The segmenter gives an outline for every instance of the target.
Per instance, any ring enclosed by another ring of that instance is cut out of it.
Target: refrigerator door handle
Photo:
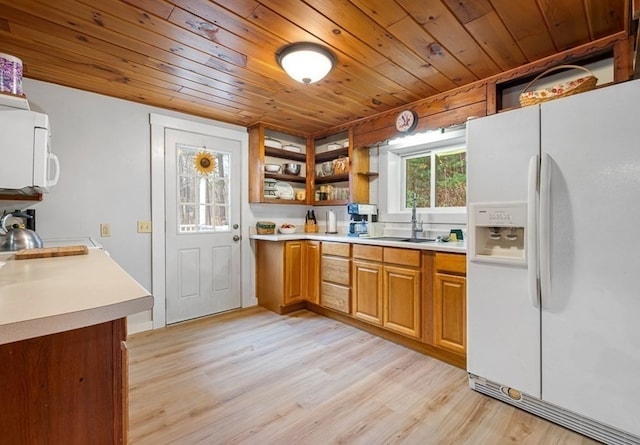
[[[539,231],[539,261],[540,293],[541,303],[543,307],[548,305],[551,289],[550,252],[550,216],[551,176],[551,159],[548,154],[541,155],[540,180],[540,208]]]
[[[537,239],[538,229],[537,225],[538,189],[539,155],[534,155],[529,159],[528,178],[527,201],[527,231],[526,240],[528,280],[529,297],[533,306],[537,308],[540,304],[538,286],[538,252]]]

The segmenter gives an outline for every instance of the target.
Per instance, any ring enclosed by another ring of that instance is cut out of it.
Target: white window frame
[[[392,141],[379,148],[379,165],[380,179],[378,183],[378,191],[379,213],[384,221],[406,222],[411,212],[411,208],[404,206],[405,179],[404,174],[404,158],[430,153],[435,154],[453,150],[466,149],[466,130],[458,128],[453,130],[445,130],[433,131]],[[442,207],[418,208],[417,212],[427,222],[458,223],[462,224],[466,223],[466,206],[464,207]],[[432,186],[432,194],[435,194],[435,190]]]

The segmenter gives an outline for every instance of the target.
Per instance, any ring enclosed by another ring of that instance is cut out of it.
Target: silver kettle
[[[9,228],[7,228],[7,219],[13,216],[17,217],[32,218],[32,216],[24,213],[14,213],[6,213],[0,220],[0,230],[3,234],[0,237],[0,251],[17,251],[22,249],[39,248],[43,246],[42,238],[34,231],[29,229],[21,228],[16,224]]]

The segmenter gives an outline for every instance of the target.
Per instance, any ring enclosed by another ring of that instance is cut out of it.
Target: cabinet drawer
[[[457,254],[441,253],[437,252],[435,256],[435,267],[437,271],[446,271],[461,274],[466,274],[466,255],[461,254]]]
[[[350,257],[350,248],[352,246],[348,243],[324,242],[322,244],[322,255],[333,255],[337,256]]]
[[[366,260],[381,262],[383,259],[383,248],[379,246],[361,245],[356,244],[352,246],[352,254],[353,258],[365,259]]]
[[[383,253],[384,262],[415,267],[419,267],[421,263],[420,258],[420,250],[396,248],[385,247]]]
[[[349,314],[350,312],[350,288],[344,286],[331,283],[323,282],[321,286],[320,304],[325,307]]]
[[[350,285],[350,259],[325,256],[323,254],[321,265],[321,273],[322,281],[327,281],[348,286]]]

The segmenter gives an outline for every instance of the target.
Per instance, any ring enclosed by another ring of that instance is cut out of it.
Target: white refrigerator
[[[470,387],[608,444],[640,444],[640,79],[557,100],[469,121],[467,127],[468,211],[468,366]]]

